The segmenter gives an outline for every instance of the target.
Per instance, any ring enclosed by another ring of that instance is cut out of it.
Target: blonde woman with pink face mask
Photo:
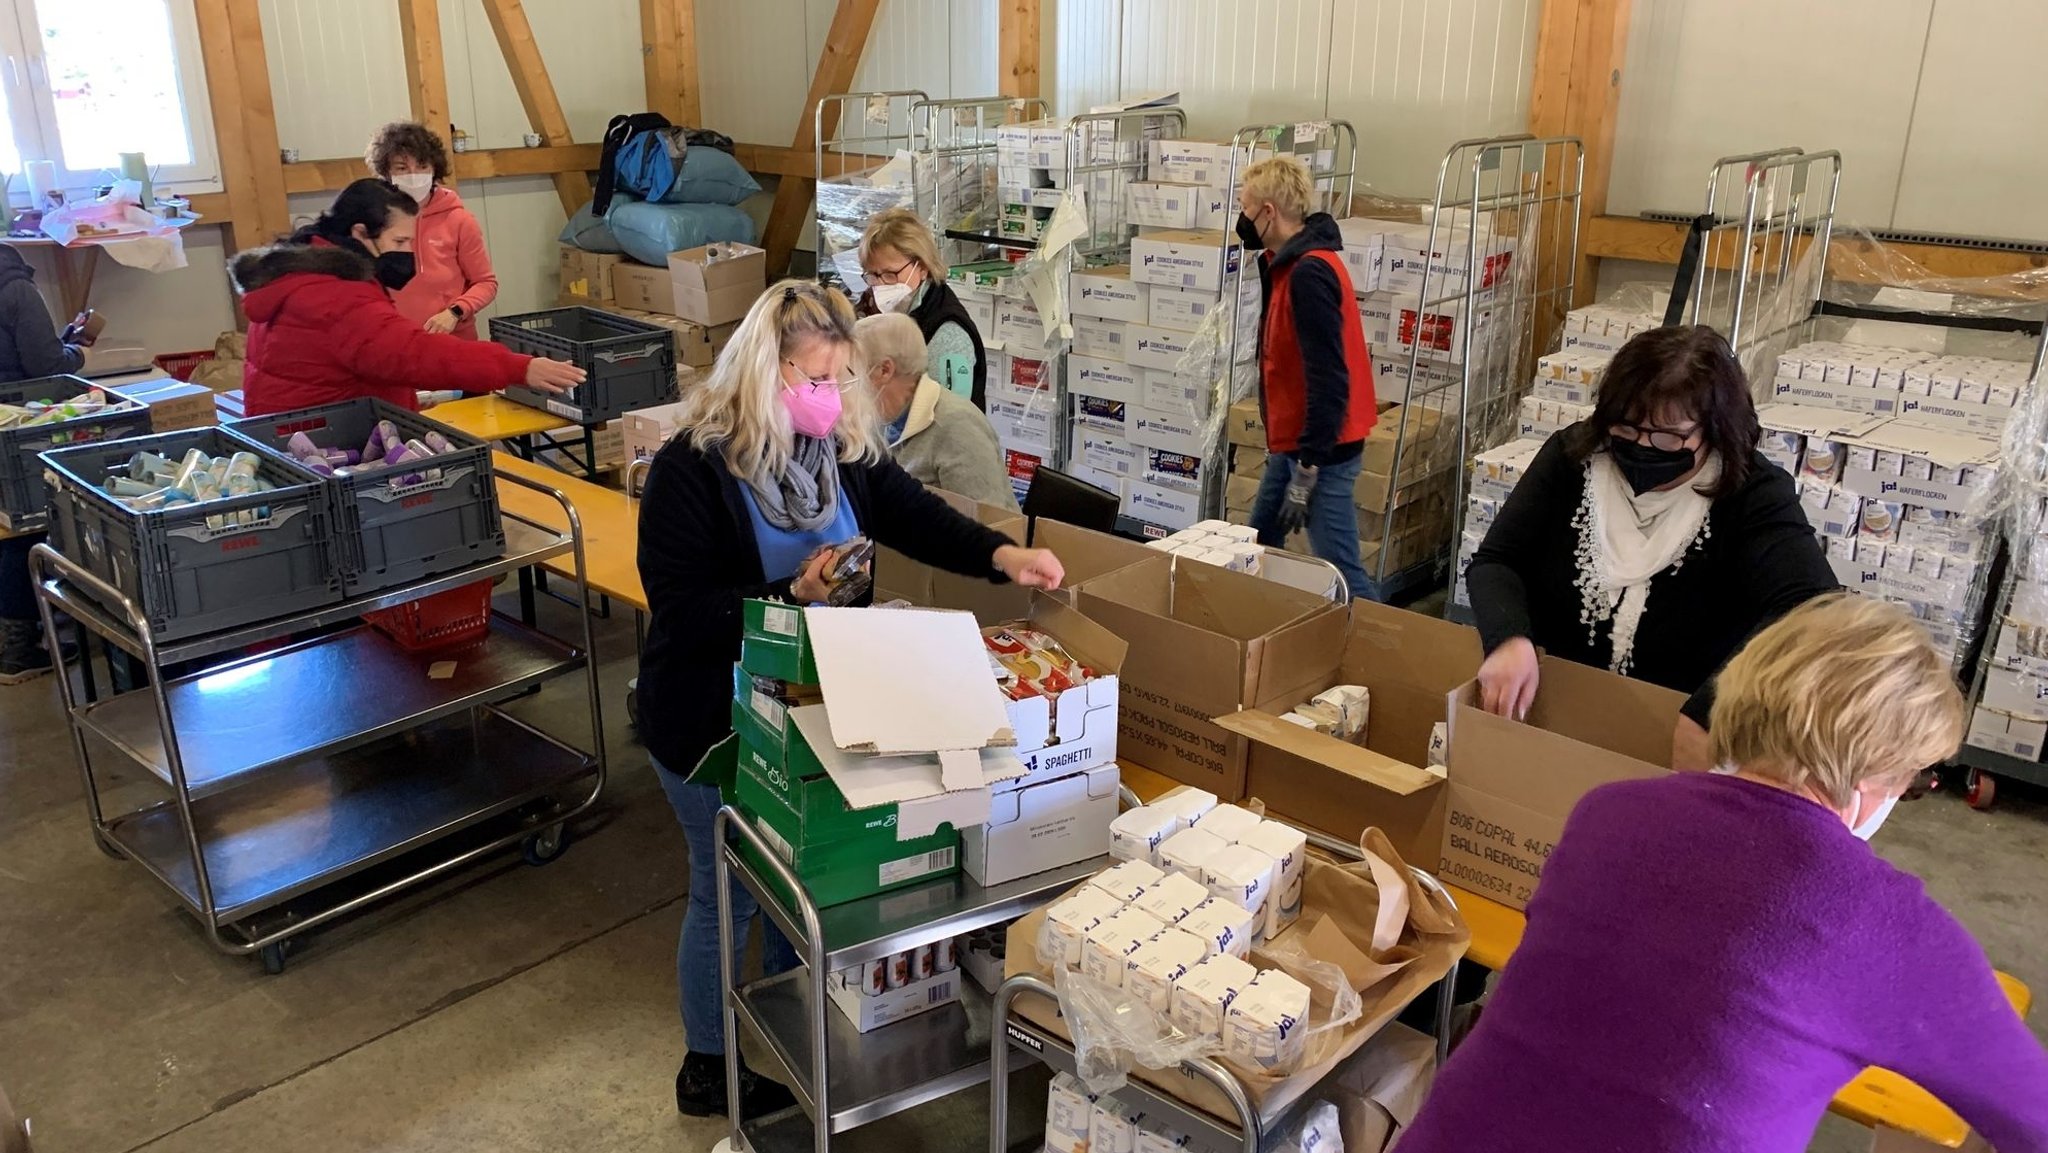
[[[740,655],[742,600],[771,597],[806,605],[827,599],[833,548],[861,535],[938,569],[1057,590],[1064,570],[1051,552],[1024,548],[953,510],[890,460],[871,390],[860,377],[853,307],[844,297],[811,281],[787,280],[772,286],[753,306],[706,379],[687,392],[676,435],[652,461],[641,506],[639,566],[651,613],[639,679],[640,733],[688,841],[691,881],[677,957],[687,1054],[676,1080],[677,1107],[688,1116],[724,1115],[727,1098],[720,1008],[714,822],[734,761],[730,706],[733,665]],[[738,1098],[746,1118],[791,1105],[789,1091],[744,1069]],[[772,975],[796,964],[791,948],[770,923],[763,963]],[[756,908],[750,894],[733,887],[734,942],[745,942]]]
[[[392,297],[401,314],[433,333],[450,333],[466,339],[477,339],[476,313],[494,301],[499,288],[479,223],[450,184],[449,154],[438,135],[420,123],[401,121],[383,125],[366,149],[366,160],[373,173],[408,194],[420,206],[415,244],[416,275]]]

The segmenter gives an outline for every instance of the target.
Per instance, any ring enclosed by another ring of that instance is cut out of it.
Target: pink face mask
[[[799,435],[821,439],[830,435],[842,411],[839,381],[826,379],[818,381],[804,380],[792,385],[786,384],[781,393],[781,400],[790,417],[793,430]]]

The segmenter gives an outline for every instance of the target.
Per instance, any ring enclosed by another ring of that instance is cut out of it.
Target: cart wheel
[[[259,948],[259,958],[266,973],[272,975],[281,974],[285,968],[288,945],[288,940],[280,940]]]
[[[1995,802],[1996,794],[1995,776],[1991,773],[1971,768],[1967,773],[1965,799],[1971,808],[1980,811],[1989,810]]]
[[[566,826],[558,823],[529,834],[522,844],[522,858],[527,864],[538,867],[550,863],[561,855],[568,841]]]

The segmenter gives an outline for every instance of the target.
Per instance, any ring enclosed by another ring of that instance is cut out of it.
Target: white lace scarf
[[[1718,458],[1710,456],[1696,475],[1673,490],[1635,495],[1609,455],[1597,452],[1587,463],[1583,497],[1573,522],[1578,535],[1576,584],[1581,597],[1581,623],[1587,627],[1589,643],[1597,643],[1598,625],[1611,621],[1611,671],[1624,676],[1630,672],[1636,632],[1647,603],[1652,578],[1662,571],[1678,571],[1688,552],[1704,543],[1710,535],[1711,500],[1696,490],[1712,487],[1721,472]]]

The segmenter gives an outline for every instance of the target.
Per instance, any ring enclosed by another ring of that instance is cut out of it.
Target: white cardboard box
[[[862,1033],[956,1002],[959,998],[961,973],[957,969],[938,973],[876,996],[869,996],[845,982],[838,973],[828,976],[826,983],[828,995],[840,1012]]]
[[[2025,674],[1994,667],[1986,670],[1981,704],[1985,708],[1996,710],[2023,720],[2048,722],[2048,681]]]
[[[1164,369],[1141,369],[1142,385],[1139,402],[1144,409],[1174,417],[1190,417],[1197,420],[1205,420],[1209,417],[1217,389],[1215,383],[1206,383]]]
[[[1220,293],[1224,285],[1236,277],[1242,250],[1235,239],[1218,230],[1192,230],[1164,230],[1139,234],[1131,243],[1132,279],[1142,283],[1170,288],[1199,289]]]
[[[626,461],[649,459],[658,453],[677,429],[677,419],[683,407],[683,402],[655,407],[627,413],[621,421],[623,432],[623,455]]]
[[[1073,273],[1070,282],[1070,310],[1076,317],[1085,316],[1130,323],[1146,323],[1148,314],[1148,286],[1133,280],[1128,265],[1079,270]]]
[[[1773,380],[1773,398],[1776,402],[1810,407],[1829,408],[1849,412],[1891,416],[1897,414],[1902,395],[1895,390],[1881,390],[1874,387],[1782,377]]]
[[[1129,342],[1126,330],[1128,326],[1126,322],[1078,315],[1073,320],[1073,351],[1076,355],[1112,361],[1126,361]]]
[[[1172,371],[1177,368],[1192,342],[1192,333],[1148,326],[1130,325],[1125,343],[1124,360],[1134,367]]]
[[[1113,763],[997,793],[992,800],[988,824],[962,829],[962,867],[974,881],[984,886],[1000,884],[1043,871],[1102,855],[1108,848],[1110,823],[1117,816],[1119,772]],[[1112,747],[1115,722],[1113,706],[1109,720]]]
[[[2048,742],[2048,721],[2026,719],[1980,704],[1974,708],[1966,744],[2033,761],[2039,761]]]
[[[1195,227],[1200,192],[1204,191],[1200,185],[1185,185],[1154,181],[1140,181],[1129,184],[1126,193],[1127,218],[1131,224],[1143,228],[1188,229]]]
[[[1211,444],[1201,421],[1188,414],[1164,413],[1140,407],[1132,415],[1130,439],[1134,445],[1198,457],[1206,455]]]
[[[1141,399],[1143,387],[1141,377],[1146,370],[1134,368],[1121,360],[1077,354],[1069,358],[1071,387],[1074,392],[1134,404]]]
[[[1073,427],[1075,431],[1083,430],[1118,439],[1127,438],[1129,431],[1128,415],[1132,407],[1124,401],[1087,395],[1077,392],[1073,394]]]
[[[1133,479],[1128,484],[1125,502],[1125,512],[1136,519],[1175,530],[1188,527],[1201,519],[1199,495]]]
[[[1150,292],[1148,324],[1153,327],[1192,333],[1200,329],[1214,311],[1227,303],[1215,293],[1197,290],[1163,288],[1154,286]]]
[[[1230,144],[1223,142],[1211,142],[1182,139],[1166,139],[1148,142],[1146,153],[1148,175],[1154,180],[1216,187],[1221,188],[1230,177]]]

